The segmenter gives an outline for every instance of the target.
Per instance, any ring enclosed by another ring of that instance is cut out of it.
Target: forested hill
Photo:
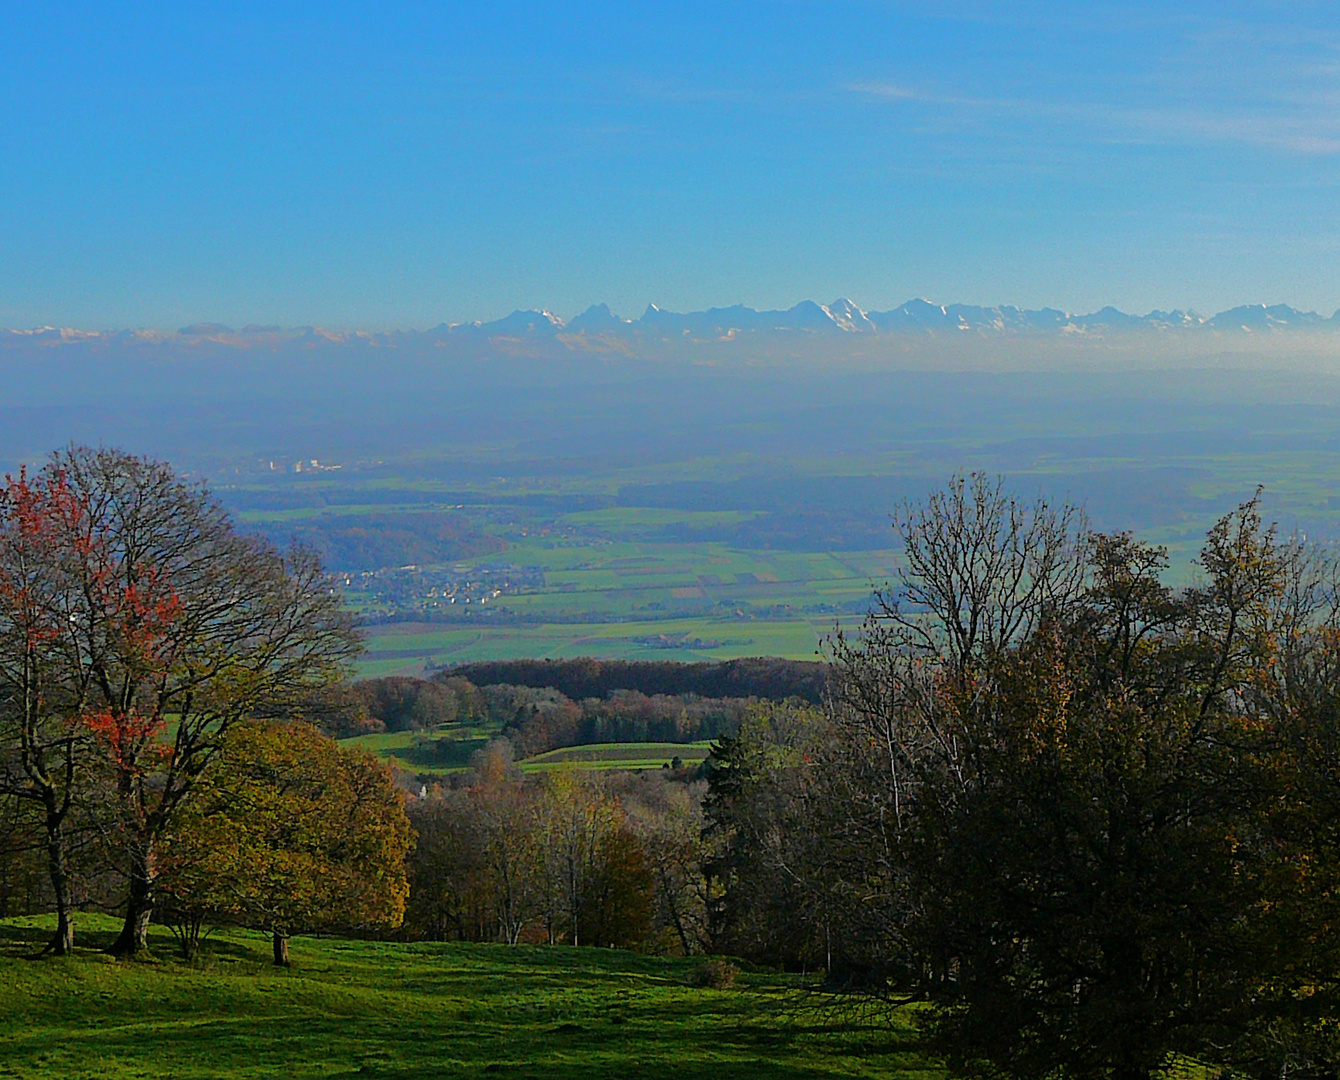
[[[438,678],[461,677],[478,686],[506,684],[539,688],[553,688],[572,699],[603,698],[617,690],[635,691],[648,695],[675,695],[694,694],[706,697],[759,698],[777,700],[796,698],[818,704],[826,686],[828,665],[822,662],[763,657],[701,663],[607,660],[593,658],[490,661],[462,664],[440,674]]]

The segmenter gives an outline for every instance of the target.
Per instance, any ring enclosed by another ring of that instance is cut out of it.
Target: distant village
[[[469,617],[469,609],[482,609],[501,596],[542,589],[546,583],[543,567],[521,567],[500,563],[429,568],[414,565],[357,572],[339,572],[328,575],[333,589],[339,589],[362,623],[371,624],[386,621],[399,621],[408,617],[433,620]]]

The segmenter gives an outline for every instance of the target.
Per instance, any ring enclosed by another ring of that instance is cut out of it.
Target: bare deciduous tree
[[[855,642],[839,632],[834,642],[829,706],[837,726],[879,760],[887,785],[886,827],[899,828],[916,784],[916,772],[930,762],[963,779],[965,748],[944,708],[946,696],[968,698],[979,688],[975,676],[982,662],[1032,634],[1045,618],[1061,616],[1083,596],[1089,539],[1084,512],[1068,504],[1053,508],[1044,498],[1028,504],[1009,492],[1000,478],[959,474],[921,503],[905,502],[894,518],[903,556],[895,582],[876,592],[876,604]]]

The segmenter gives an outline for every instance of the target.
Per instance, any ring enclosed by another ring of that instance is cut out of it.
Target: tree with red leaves
[[[20,475],[4,526],[21,548],[25,530],[40,538],[46,561],[28,591],[42,597],[31,664],[44,689],[42,724],[65,728],[71,773],[82,762],[105,794],[91,806],[118,868],[128,881],[125,923],[110,951],[121,956],[141,951],[154,902],[156,850],[231,726],[244,718],[292,714],[301,701],[338,678],[358,648],[357,638],[310,552],[281,553],[258,540],[237,535],[222,507],[204,489],[183,483],[168,465],[112,450],[75,447],[55,454],[32,482]],[[21,626],[8,611],[25,612],[22,588],[2,613],[5,635],[17,643]],[[23,502],[24,484],[38,492],[30,509]],[[5,666],[15,666],[14,649],[6,642]],[[6,565],[0,578],[19,577]],[[10,544],[3,556],[13,564]]]
[[[7,751],[0,766],[0,790],[36,808],[41,821],[58,926],[47,951],[66,956],[73,946],[71,870],[67,830],[86,739],[78,720],[86,700],[87,680],[82,677],[72,630],[71,585],[63,539],[84,531],[84,508],[58,469],[30,478],[25,471],[7,478],[0,492],[0,733]]]

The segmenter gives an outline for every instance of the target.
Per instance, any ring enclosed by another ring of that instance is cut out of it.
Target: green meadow
[[[342,745],[365,749],[403,771],[422,776],[438,775],[460,771],[468,767],[475,752],[483,748],[497,731],[465,725],[449,724],[427,731],[384,732],[341,740]]]
[[[661,768],[677,757],[685,764],[696,764],[706,759],[712,744],[709,740],[690,743],[676,743],[658,742],[592,744],[556,749],[525,760],[521,766],[524,771],[536,772],[570,768],[607,770],[612,769],[625,769],[636,770]]]
[[[697,661],[730,659],[747,656],[771,656],[811,660],[837,624],[852,626],[858,619],[796,616],[788,619],[711,617],[592,624],[540,623],[532,625],[444,627],[439,624],[406,623],[367,627],[367,652],[356,668],[360,677],[421,673],[430,665],[442,666],[476,660],[497,660],[536,657],[565,658],[594,655],[609,659]],[[710,645],[681,644],[686,641],[711,641]]]
[[[462,771],[467,768],[474,753],[484,747],[495,731],[463,725],[445,725],[428,731],[385,732],[340,740],[343,745],[362,747],[403,771],[424,777]],[[524,772],[541,772],[567,768],[590,769],[659,769],[677,757],[687,764],[696,764],[708,757],[711,741],[687,743],[655,742],[604,743],[562,748],[537,755],[520,763]]]
[[[189,965],[174,959],[172,937],[159,927],[151,930],[152,959],[117,962],[95,951],[111,939],[112,920],[88,915],[79,921],[82,947],[67,960],[36,959],[46,920],[24,917],[0,921],[0,1077],[90,1078],[337,1077],[507,1077],[564,1080],[603,1078],[789,1080],[805,1078],[939,1078],[943,1072],[922,1052],[911,1016],[843,1008],[800,976],[746,971],[728,991],[695,986],[700,959],[667,959],[607,949],[352,941],[333,938],[295,938],[291,969],[270,965],[268,938],[241,930],[212,935],[204,959]]]
[[[400,621],[371,621],[365,628],[367,650],[358,667],[358,675],[418,674],[428,669],[476,660],[597,655],[614,659],[715,660],[764,655],[811,660],[838,626],[856,626],[869,606],[873,589],[889,581],[895,563],[892,550],[815,552],[748,550],[721,543],[672,543],[607,538],[625,518],[631,532],[649,515],[632,509],[564,515],[554,522],[555,535],[538,537],[515,527],[493,529],[507,544],[505,551],[477,562],[528,568],[538,582],[473,605],[441,605],[433,619],[415,618],[412,612]],[[387,609],[366,588],[345,589],[352,611],[383,617]],[[697,527],[700,517],[714,523],[725,515],[657,512],[652,518]]]
[[[753,551],[716,543],[660,543],[569,538],[563,541],[508,536],[509,547],[495,560],[543,570],[543,584],[494,598],[467,617],[445,622],[406,621],[367,626],[367,652],[358,669],[363,676],[383,675],[477,660],[545,656],[558,658],[594,655],[615,659],[716,660],[765,655],[811,660],[837,626],[854,626],[868,609],[873,589],[887,582],[895,565],[892,551],[830,552]]]

